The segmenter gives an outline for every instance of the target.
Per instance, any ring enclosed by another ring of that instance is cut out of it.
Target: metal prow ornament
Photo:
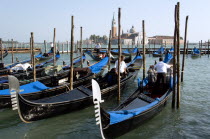
[[[93,79],[92,80],[92,88],[93,96],[93,100],[95,111],[96,125],[99,125],[100,126],[100,130],[102,138],[105,139],[103,132],[102,125],[100,110],[100,103],[101,103],[105,101],[101,99],[101,91],[98,83]]]

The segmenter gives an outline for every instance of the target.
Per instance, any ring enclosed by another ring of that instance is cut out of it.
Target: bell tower
[[[113,38],[117,36],[116,30],[117,32],[115,17],[114,19],[114,15],[113,13],[112,26],[112,35],[111,33],[112,37]]]

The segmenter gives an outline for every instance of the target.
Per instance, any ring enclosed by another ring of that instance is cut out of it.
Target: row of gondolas
[[[69,90],[69,72],[70,66],[68,65],[61,67],[60,70],[56,69],[56,72],[52,72],[53,74],[42,76],[40,71],[45,70],[40,66],[37,70],[37,81],[32,82],[32,71],[28,71],[28,73],[6,73],[9,75],[2,79],[0,94],[0,108],[8,108],[12,107],[13,110],[17,110],[21,120],[26,123],[43,119],[62,114],[67,113],[85,108],[94,104],[95,106],[95,113],[97,124],[101,125],[100,126],[102,138],[111,138],[120,136],[133,129],[140,124],[141,124],[152,117],[163,109],[171,93],[171,89],[172,73],[170,69],[168,70],[167,77],[167,84],[160,84],[160,86],[156,86],[153,84],[148,83],[148,78],[141,81],[139,79],[138,88],[131,95],[114,110],[108,112],[103,109],[100,105],[107,96],[113,95],[117,95],[117,76],[113,68],[109,71],[105,70],[110,59],[109,57],[100,58],[100,61],[90,66],[79,68],[80,63],[85,60],[86,56],[84,56],[74,60],[73,86],[73,90]],[[138,52],[133,52],[133,59],[129,56],[131,60],[127,60],[128,74],[120,80],[121,88],[125,88],[127,82],[135,78],[142,66],[142,58]],[[168,52],[165,56],[165,62],[168,63],[172,61],[172,55]],[[89,55],[96,55],[94,52],[88,51]],[[57,53],[57,58],[59,57],[59,53]],[[48,62],[53,61],[51,58]]]

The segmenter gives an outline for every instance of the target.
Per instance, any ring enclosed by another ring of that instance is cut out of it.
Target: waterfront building
[[[167,36],[156,35],[156,36],[150,37],[149,36],[148,41],[149,44],[153,44],[166,45],[164,44],[169,45],[173,44],[174,38],[174,36]],[[184,41],[182,37],[180,37],[180,44],[184,44]]]

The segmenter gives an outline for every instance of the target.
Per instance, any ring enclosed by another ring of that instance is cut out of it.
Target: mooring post
[[[0,38],[0,42],[1,54],[1,62],[3,63],[4,62],[3,59],[3,49],[2,38]]]
[[[188,44],[189,46],[189,41],[187,41],[187,52],[186,50],[187,57],[188,55],[189,48]]]
[[[62,55],[64,52],[64,43],[62,43]]]
[[[33,55],[32,42],[32,38],[30,36],[30,51],[31,63],[33,66]]]
[[[108,64],[108,71],[110,71],[110,61],[111,57],[110,53],[111,49],[111,29],[110,32],[109,37],[108,50],[108,55],[109,59]]]
[[[119,8],[118,11],[118,101],[120,101],[121,94],[120,81],[120,70],[121,56],[121,8]]]
[[[93,40],[91,40],[91,52],[92,50],[92,46]]]
[[[56,54],[58,50],[59,53],[60,51],[60,44],[59,40],[57,44],[56,42]]]
[[[69,45],[68,40],[67,42],[67,53],[68,55]]]
[[[80,27],[80,32],[81,30],[80,35],[80,48],[81,52],[80,50],[81,54],[81,68],[83,68],[83,52],[82,43],[83,45],[82,40],[82,27]]]
[[[180,5],[178,1],[177,6],[177,110],[180,106]]]
[[[47,50],[46,40],[44,40],[45,53],[47,53],[47,51],[46,48]]]
[[[12,40],[12,65],[14,62],[14,54],[13,50],[14,48],[14,43],[12,38],[11,42]]]
[[[187,32],[188,19],[188,15],[186,18],[185,27],[185,31],[184,44],[184,49],[183,54],[182,65],[181,78],[181,82],[183,82],[184,68],[185,64],[185,60],[186,48]]]
[[[76,48],[78,49],[76,49],[78,53],[79,45],[79,41],[77,39],[77,47]],[[79,50],[79,52],[80,52],[80,51]]]
[[[32,54],[33,68],[33,79],[35,83],[36,79],[36,69],[35,63],[35,59],[34,55],[35,57],[34,46],[34,39],[33,32],[31,32],[31,42]]]
[[[149,45],[149,49],[148,54],[149,52],[149,58],[150,56],[150,42]]]
[[[202,50],[202,41],[201,39],[200,48],[200,56],[201,58]]]
[[[208,59],[209,57],[209,39],[208,41]]]
[[[153,54],[155,51],[156,39],[154,42],[154,49]]]
[[[175,23],[174,32],[174,41],[173,42],[174,48],[173,59],[174,57],[173,64],[173,87],[172,102],[172,108],[174,109],[175,108],[176,96],[176,51],[177,53],[176,46],[176,41],[177,27],[177,5],[175,5],[175,10],[174,14],[175,12],[174,19]]]
[[[53,41],[53,63],[55,67],[56,63],[55,58],[56,49],[56,45],[55,41],[56,35],[56,28],[54,28],[54,32]]]
[[[71,48],[70,63],[71,63],[70,70],[70,90],[73,90],[73,54],[74,40],[74,16],[72,16],[71,19]]]
[[[145,79],[146,69],[146,63],[145,50],[145,27],[144,20],[142,20],[142,24],[143,38],[143,79]]]

